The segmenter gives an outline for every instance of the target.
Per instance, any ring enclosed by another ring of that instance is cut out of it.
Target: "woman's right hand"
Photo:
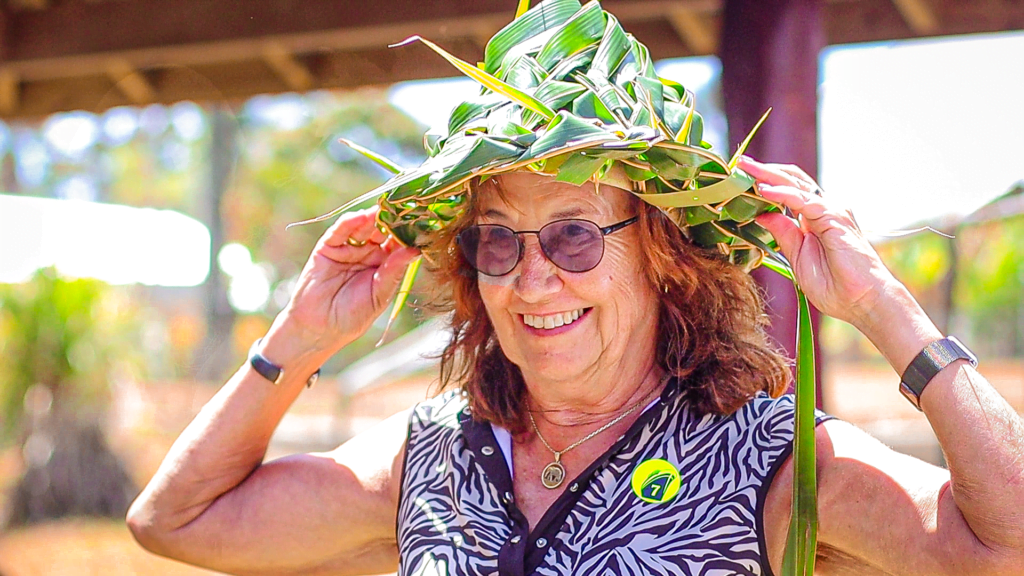
[[[267,338],[276,339],[283,336],[294,350],[313,351],[329,356],[364,333],[384,310],[392,299],[408,265],[419,253],[418,249],[402,247],[397,241],[378,230],[374,223],[378,207],[345,214],[323,234],[317,243],[300,275],[289,303],[277,318]]]

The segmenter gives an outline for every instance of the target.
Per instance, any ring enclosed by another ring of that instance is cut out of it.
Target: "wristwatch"
[[[250,364],[256,372],[274,384],[279,384],[284,377],[284,369],[274,364],[265,358],[259,351],[262,338],[255,340],[249,351],[248,358]],[[321,371],[318,368],[309,378],[306,383],[306,387],[309,388],[318,380]]]
[[[952,335],[928,345],[916,356],[902,376],[900,387],[900,392],[920,411],[920,396],[933,377],[949,364],[960,359],[968,360],[975,368],[978,363],[977,357],[958,340]]]

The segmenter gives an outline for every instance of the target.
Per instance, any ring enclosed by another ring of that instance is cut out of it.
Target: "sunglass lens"
[[[483,274],[493,276],[501,276],[513,270],[519,259],[520,248],[518,239],[513,231],[503,226],[493,225],[477,225],[468,227],[459,234],[459,244],[464,256],[471,266]]]
[[[591,221],[570,219],[553,222],[543,227],[539,234],[539,242],[544,252],[553,263],[563,269],[572,272],[586,272],[596,267],[602,258],[604,246],[603,236],[598,226]]]

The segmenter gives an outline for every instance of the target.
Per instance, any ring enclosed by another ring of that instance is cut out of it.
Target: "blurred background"
[[[234,369],[286,302],[305,258],[326,223],[285,230],[286,224],[319,215],[386,180],[386,174],[337,142],[344,137],[411,167],[423,159],[421,134],[478,89],[423,46],[384,48],[416,32],[434,40],[470,62],[480,59],[486,39],[512,18],[512,0],[395,1],[385,6],[291,0],[6,0],[0,4],[0,412],[0,574],[197,574],[205,572],[149,555],[136,546],[121,521],[128,504],[148,480],[177,435]],[[907,284],[942,330],[957,335],[982,358],[981,370],[1018,410],[1024,410],[1024,177],[1024,2],[930,0],[611,0],[603,5],[652,50],[660,73],[694,90],[710,143],[729,154],[768,106],[775,111],[749,151],[764,160],[797,163],[818,177],[827,193],[850,206],[889,266]],[[429,357],[445,345],[445,330],[413,306],[404,311],[380,348],[384,321],[329,362],[318,385],[302,394],[276,432],[268,457],[334,447],[362,429],[436,392],[436,363]],[[899,449],[942,466],[942,455],[925,419],[897,394],[898,376],[852,326],[823,317],[819,324],[821,405]],[[791,287],[761,272],[781,346],[792,348]]]

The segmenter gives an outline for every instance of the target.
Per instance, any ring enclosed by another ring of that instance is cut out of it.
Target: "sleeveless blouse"
[[[794,405],[791,394],[775,399],[761,393],[730,416],[696,415],[677,386],[670,384],[656,404],[648,409],[608,451],[574,479],[566,478],[563,492],[531,532],[527,520],[515,503],[509,468],[489,423],[472,419],[465,397],[453,391],[417,405],[411,414],[397,521],[400,576],[537,575],[771,575],[764,542],[763,506],[772,479],[791,451]],[[829,418],[820,412],[815,415],[818,423]],[[664,491],[670,484],[679,490]]]

